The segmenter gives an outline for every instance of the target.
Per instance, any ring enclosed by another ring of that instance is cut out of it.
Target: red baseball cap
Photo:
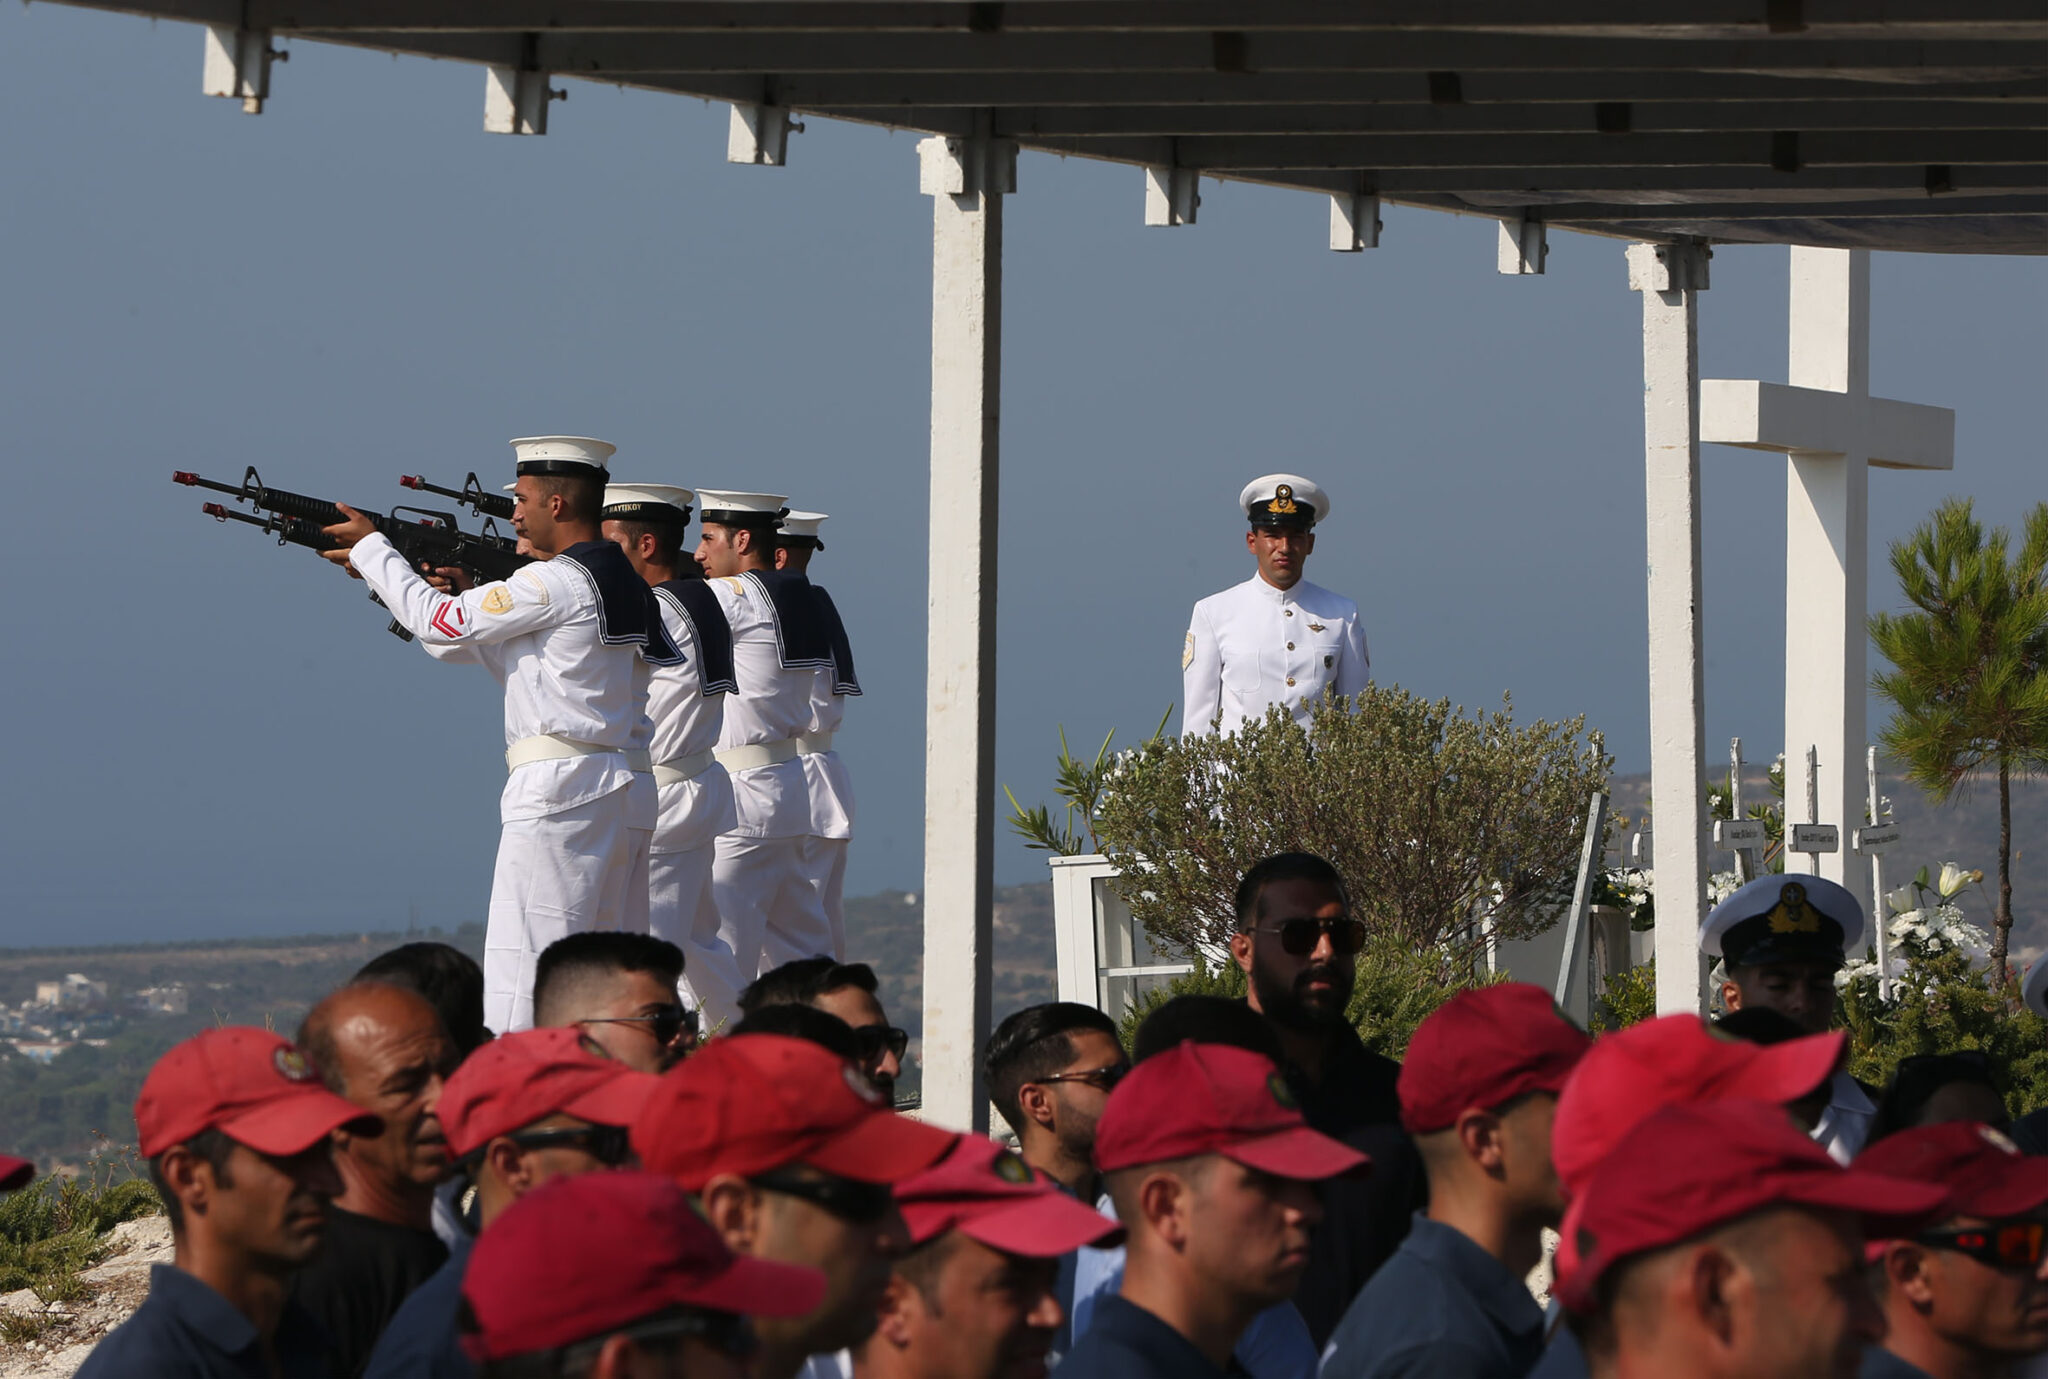
[[[894,1184],[931,1165],[953,1145],[954,1133],[895,1114],[858,1069],[821,1046],[789,1036],[747,1034],[713,1040],[666,1074],[632,1129],[632,1144],[647,1170],[668,1174],[694,1193],[717,1174],[750,1175],[799,1162],[832,1174],[865,1182]]]
[[[1033,1171],[1019,1156],[980,1136],[962,1134],[951,1151],[935,1165],[895,1186],[894,1195],[916,1246],[954,1229],[995,1249],[1022,1256],[1041,1258],[1061,1256],[1084,1245],[1105,1246],[1120,1242],[1125,1232],[1119,1224],[1076,1200]]]
[[[33,1161],[0,1154],[0,1191],[13,1191],[26,1185],[36,1175]]]
[[[1558,1092],[1593,1041],[1561,1013],[1549,993],[1531,984],[1510,982],[1459,992],[1425,1019],[1416,1029],[1403,1060],[1397,1084],[1404,1128],[1413,1135],[1446,1129],[1467,1108],[1493,1109],[1529,1091]]]
[[[661,1081],[656,1075],[635,1071],[610,1058],[596,1043],[573,1027],[530,1029],[503,1035],[482,1045],[447,1079],[437,1112],[452,1157],[460,1159],[482,1148],[494,1137],[509,1134],[553,1114],[563,1113],[597,1125],[631,1127]]]
[[[145,1079],[134,1107],[141,1155],[148,1159],[209,1129],[217,1129],[235,1141],[262,1153],[282,1156],[300,1153],[343,1125],[364,1136],[382,1133],[382,1119],[327,1090],[315,1068],[289,1040],[262,1028],[227,1026],[207,1030],[173,1047],[158,1060]]]
[[[1782,1105],[1750,1100],[1723,1100],[1700,1105],[1673,1105],[1656,1111],[1621,1136],[1599,1171],[1585,1178],[1560,1227],[1556,1293],[1569,1309],[1590,1310],[1600,1275],[1630,1256],[1675,1244],[1768,1207],[1787,1205],[1846,1210],[1863,1215],[1875,1234],[1893,1230],[1901,1219],[1916,1224],[1942,1203],[1947,1190],[1937,1185],[1836,1164],[1826,1151],[1795,1126]]]
[[[1973,1122],[1948,1122],[1898,1131],[1869,1146],[1855,1159],[1856,1168],[1941,1185],[1949,1192],[1942,1209],[1942,1218],[1963,1216],[1993,1220],[2025,1215],[2048,1203],[2048,1158],[2027,1157],[2006,1135],[1991,1126]]]
[[[1736,1098],[1783,1104],[1807,1095],[1829,1077],[1840,1061],[1847,1036],[1840,1030],[1765,1046],[1715,1031],[1696,1015],[1677,1014],[1646,1021],[1596,1040],[1564,1085],[1552,1131],[1552,1161],[1566,1194],[1575,1193],[1595,1163],[1606,1157],[1618,1140],[1651,1113],[1667,1106],[1713,1102]]]
[[[604,1171],[551,1180],[515,1201],[476,1238],[461,1286],[475,1324],[462,1339],[464,1348],[477,1363],[573,1344],[679,1306],[766,1317],[801,1317],[821,1304],[826,1286],[822,1271],[734,1255],[674,1182],[650,1174]]]
[[[1096,1163],[1103,1172],[1213,1153],[1255,1169],[1289,1179],[1316,1180],[1359,1172],[1370,1166],[1368,1157],[1310,1128],[1275,1064],[1260,1054],[1233,1046],[1183,1041],[1176,1047],[1143,1060],[1113,1090],[1097,1126]]]

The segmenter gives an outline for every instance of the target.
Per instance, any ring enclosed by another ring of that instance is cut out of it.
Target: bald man
[[[362,1374],[380,1333],[409,1293],[441,1267],[448,1252],[430,1228],[435,1188],[450,1172],[447,1148],[436,1112],[445,1077],[454,1070],[459,1058],[433,1006],[409,990],[375,981],[347,984],[318,1003],[303,1021],[297,1040],[335,1093],[381,1119],[383,1131],[374,1137],[338,1130],[334,1136],[334,1158],[344,1189],[331,1205],[325,1246],[296,1278],[293,1295],[332,1337],[335,1374],[354,1377]]]

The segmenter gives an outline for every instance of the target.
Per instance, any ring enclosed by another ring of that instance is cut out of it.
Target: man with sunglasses
[[[894,1260],[908,1247],[908,1234],[890,1187],[937,1161],[955,1142],[953,1133],[897,1116],[856,1067],[815,1044],[782,1035],[746,1034],[715,1039],[665,1077],[632,1130],[632,1144],[648,1170],[668,1175],[700,1200],[704,1214],[736,1254],[824,1269],[827,1284],[819,1304],[800,1314],[761,1323],[757,1379],[795,1379],[813,1355],[828,1357],[871,1334]]]
[[[818,1271],[734,1256],[674,1183],[650,1174],[623,1172],[590,1174],[546,1184],[514,1203],[477,1243],[462,1291],[463,1349],[475,1360],[479,1379],[603,1379],[748,1379],[757,1344],[749,1318],[783,1318],[815,1308],[824,1288]]]
[[[748,1016],[775,1004],[808,1005],[838,1018],[853,1030],[859,1048],[858,1063],[869,1079],[892,1104],[909,1037],[906,1031],[890,1024],[877,994],[880,981],[867,963],[843,963],[822,955],[787,962],[761,975],[739,996],[739,1009]]]
[[[1856,1168],[1940,1184],[1950,1192],[1936,1223],[1909,1236],[1876,1242],[1869,1247],[1874,1285],[1889,1324],[1884,1343],[1866,1352],[1861,1379],[1991,1379],[2016,1372],[2021,1363],[2048,1350],[2048,1160],[2025,1156],[1999,1131],[1981,1123],[1953,1122],[1903,1130],[1871,1146],[1856,1160]]]
[[[677,946],[655,936],[618,931],[596,931],[570,935],[550,945],[537,960],[534,996],[535,1024],[539,1027],[576,1027],[622,1064],[643,1072],[658,1073],[677,1063],[696,1043],[699,1015],[679,1001],[678,990],[685,959]]]
[[[474,1208],[480,1230],[488,1230],[515,1201],[544,1183],[619,1166],[630,1158],[629,1129],[660,1080],[609,1058],[590,1038],[570,1027],[504,1034],[475,1053],[447,1080],[439,1109],[450,1152],[475,1186]],[[452,1251],[446,1264],[409,1296],[379,1340],[365,1374],[367,1379],[468,1379],[473,1371],[459,1344],[457,1320],[472,1244],[464,1240]]]
[[[1018,1138],[1021,1159],[1083,1203],[1095,1202],[1101,1183],[1093,1158],[1096,1126],[1114,1084],[1129,1070],[1130,1062],[1118,1040],[1117,1024],[1096,1008],[1073,1002],[1051,1002],[1018,1010],[999,1024],[991,1036],[984,1061],[985,1078],[993,1105]]]

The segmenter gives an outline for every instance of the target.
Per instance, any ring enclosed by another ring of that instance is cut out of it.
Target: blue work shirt
[[[255,1326],[219,1293],[197,1277],[173,1265],[152,1265],[149,1292],[139,1310],[97,1344],[77,1373],[77,1379],[244,1379],[274,1379]],[[331,1379],[330,1342],[307,1311],[287,1300],[273,1341],[279,1372],[294,1379]]]
[[[1526,1379],[1589,1379],[1589,1366],[1576,1335],[1561,1316],[1552,1328],[1549,1342],[1535,1367],[1529,1373]],[[1553,1300],[1553,1309],[1558,1305]]]
[[[451,1246],[448,1260],[406,1298],[377,1342],[364,1373],[364,1379],[473,1379],[474,1368],[460,1346],[458,1328],[461,1288],[473,1240],[460,1236]]]
[[[1248,1374],[1233,1356],[1228,1369],[1218,1370],[1188,1339],[1155,1315],[1116,1295],[1102,1299],[1095,1308],[1091,1325],[1062,1362],[1058,1372],[1060,1379],[1237,1379]]]
[[[1872,1345],[1865,1348],[1857,1379],[1931,1379],[1926,1371],[1878,1345]]]
[[[1519,1379],[1537,1363],[1543,1351],[1543,1312],[1520,1278],[1461,1231],[1418,1214],[1402,1243],[1345,1312],[1324,1353],[1321,1374],[1326,1379]]]

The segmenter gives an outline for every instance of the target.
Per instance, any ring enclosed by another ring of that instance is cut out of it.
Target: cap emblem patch
[[[2005,1154],[2016,1156],[2020,1156],[2022,1152],[2014,1141],[1992,1126],[1980,1124],[1977,1128],[1978,1133],[1983,1140]]]
[[[1298,512],[1298,507],[1294,500],[1294,492],[1291,485],[1283,483],[1276,487],[1275,496],[1266,506],[1268,513],[1278,515],[1292,515]]]
[[[997,1176],[1006,1182],[1015,1185],[1028,1185],[1032,1180],[1032,1170],[1015,1154],[1004,1150],[994,1158],[994,1168]]]
[[[863,1101],[871,1105],[882,1105],[882,1098],[880,1093],[857,1067],[849,1063],[842,1066],[843,1079],[850,1090]]]
[[[312,1080],[315,1074],[310,1064],[299,1050],[287,1045],[279,1047],[274,1053],[273,1062],[277,1070],[287,1081],[298,1083]]]
[[[1294,1111],[1299,1110],[1299,1104],[1291,1089],[1278,1072],[1267,1076],[1267,1085],[1276,1102],[1285,1110]]]
[[[1794,881],[1781,887],[1779,904],[1767,913],[1770,931],[1776,934],[1808,933],[1817,934],[1821,928],[1819,912],[1807,901],[1806,887]]]

